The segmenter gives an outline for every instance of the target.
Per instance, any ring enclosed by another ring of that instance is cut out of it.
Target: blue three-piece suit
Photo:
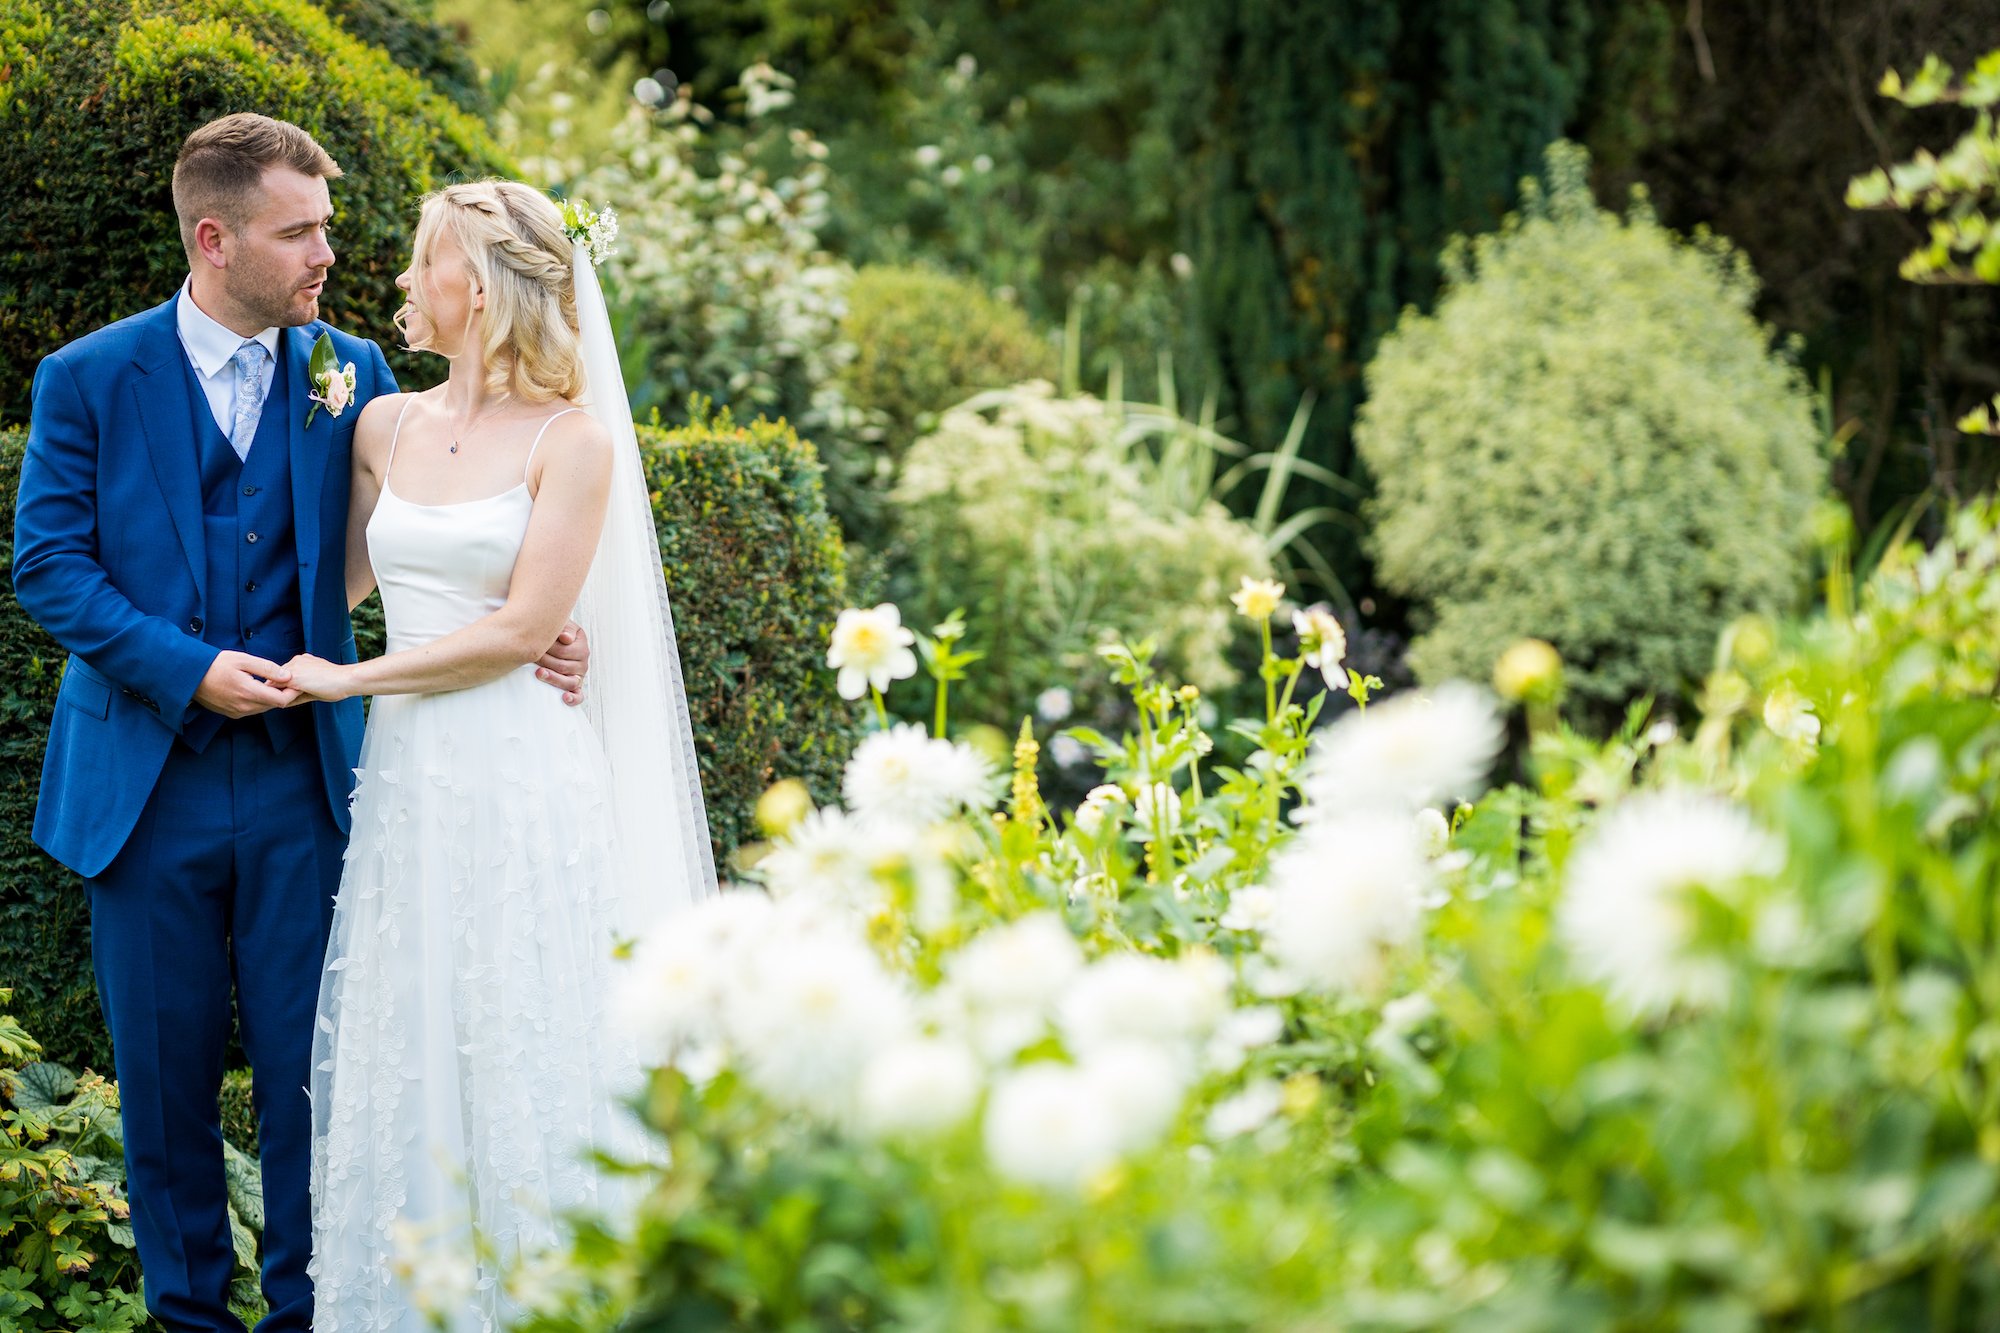
[[[172,1330],[240,1330],[224,1304],[232,1267],[217,1104],[234,986],[260,1134],[266,1217],[263,1276],[271,1332],[311,1328],[308,1080],[316,1007],[364,718],[360,699],[307,705],[231,721],[192,703],[218,651],[236,649],[281,663],[302,651],[345,663],[356,657],[344,587],[351,435],[364,403],[396,386],[378,347],[316,325],[277,331],[274,348],[241,348],[250,384],[269,376],[261,406],[245,394],[226,434],[176,320],[181,297],[68,344],[38,367],[16,518],[14,580],[18,601],[69,653],[52,724],[34,832],[37,843],[87,880],[95,974],[111,1035],[123,1112],[132,1214],[149,1308]],[[329,331],[341,365],[356,365],[355,400],[337,417],[322,407],[307,426],[310,349]]]

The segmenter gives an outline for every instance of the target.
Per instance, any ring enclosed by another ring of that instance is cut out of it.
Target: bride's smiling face
[[[425,347],[447,357],[458,355],[474,334],[478,317],[485,304],[484,294],[476,289],[476,278],[461,245],[449,227],[437,227],[413,257],[410,265],[396,279],[394,284],[410,298],[399,315],[408,345]]]

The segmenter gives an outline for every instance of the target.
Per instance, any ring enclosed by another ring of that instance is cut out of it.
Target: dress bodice
[[[453,504],[420,505],[401,499],[386,482],[366,529],[369,556],[382,597],[388,652],[400,651],[439,639],[499,609],[505,602],[534,503],[525,482],[501,494]]]
[[[578,408],[558,410],[543,422],[528,453],[521,482],[506,492],[466,501],[433,505],[416,504],[395,495],[391,481],[396,448],[413,394],[400,411],[389,449],[380,496],[366,528],[369,556],[383,603],[387,651],[395,652],[432,642],[498,610],[505,603],[534,504],[527,483],[528,468],[551,423]]]

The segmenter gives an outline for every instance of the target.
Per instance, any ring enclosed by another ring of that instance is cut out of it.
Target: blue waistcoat
[[[305,648],[286,421],[288,373],[283,358],[270,368],[273,379],[247,459],[240,459],[214,419],[191,364],[185,364],[200,473],[206,559],[206,618],[199,636],[213,647],[258,655],[282,664]],[[275,710],[257,716],[278,751],[287,748],[306,728],[303,710]],[[183,731],[183,743],[200,752],[225,720],[202,709]]]

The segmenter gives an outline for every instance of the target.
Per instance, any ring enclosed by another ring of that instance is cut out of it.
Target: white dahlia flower
[[[1265,933],[1265,950],[1287,974],[1316,989],[1343,991],[1368,989],[1380,978],[1384,953],[1407,942],[1416,932],[1431,872],[1409,816],[1384,811],[1342,814],[1312,822],[1273,857],[1271,872],[1276,900]]]
[[[915,643],[914,633],[901,624],[899,608],[885,602],[870,610],[851,608],[840,611],[831,638],[826,664],[838,672],[837,690],[844,699],[860,699],[870,689],[886,690],[892,681],[915,676],[918,662],[911,646]]]
[[[1077,1191],[1117,1161],[1122,1130],[1093,1077],[1079,1068],[1053,1061],[1039,1061],[1001,1076],[988,1100],[983,1129],[986,1151],[995,1170],[1014,1180],[1054,1190]]]
[[[878,1138],[930,1135],[947,1131],[965,1120],[972,1113],[981,1091],[982,1068],[970,1048],[955,1039],[923,1036],[905,1039],[878,1052],[864,1068],[859,1085],[857,1115],[862,1132]]]
[[[1606,813],[1568,860],[1557,922],[1575,966],[1638,1016],[1657,1015],[1679,1005],[1697,1007],[1718,1001],[1728,989],[1728,969],[1722,960],[1699,952],[1696,940],[1696,890],[1706,890],[1726,898],[1743,879],[1776,873],[1783,863],[1783,845],[1757,825],[1744,809],[1720,797],[1678,788],[1635,795]]]
[[[1301,781],[1308,805],[1296,818],[1367,806],[1393,806],[1412,811],[1430,803],[1478,796],[1504,741],[1504,725],[1493,695],[1485,689],[1462,682],[1448,682],[1430,691],[1400,694],[1346,716],[1321,734],[1306,762]]]

